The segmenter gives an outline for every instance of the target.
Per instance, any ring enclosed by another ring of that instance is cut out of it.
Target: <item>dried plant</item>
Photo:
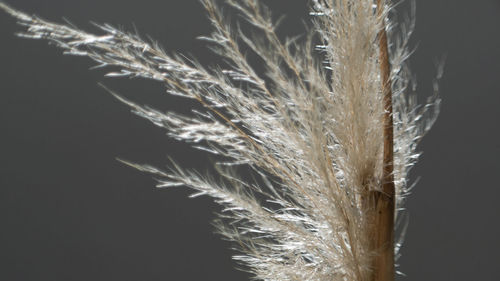
[[[216,164],[216,174],[206,177],[195,171],[188,171],[173,163],[166,172],[148,165],[128,164],[136,168],[160,176],[158,187],[188,186],[197,192],[191,196],[208,195],[225,207],[221,215],[223,223],[218,224],[220,233],[234,242],[241,254],[234,257],[259,280],[327,280],[388,281],[394,278],[394,256],[401,244],[394,241],[394,222],[400,220],[399,212],[408,189],[408,172],[419,156],[415,146],[436,119],[440,101],[435,93],[424,106],[417,106],[413,80],[407,62],[409,54],[407,45],[413,22],[396,23],[389,0],[313,0],[311,4],[312,23],[304,40],[280,40],[275,31],[278,25],[272,18],[269,10],[257,0],[229,0],[224,4],[238,12],[252,28],[254,35],[232,26],[213,0],[202,0],[214,29],[213,35],[204,38],[227,63],[226,67],[209,69],[179,55],[169,55],[156,44],[145,42],[136,35],[124,32],[106,24],[98,26],[102,35],[90,34],[70,25],[57,24],[20,12],[0,2],[0,7],[15,18],[27,29],[19,36],[48,40],[69,54],[90,57],[101,67],[111,66],[120,70],[107,73],[111,77],[138,77],[156,80],[164,84],[169,94],[196,100],[204,106],[205,112],[194,111],[191,117],[171,112],[165,113],[146,106],[141,106],[114,94],[121,101],[130,106],[134,113],[167,130],[170,137],[191,143],[196,147],[224,157],[225,161]],[[258,72],[246,58],[245,50],[258,55],[266,73]],[[254,181],[243,180],[235,171],[241,166],[251,169],[256,176]]]

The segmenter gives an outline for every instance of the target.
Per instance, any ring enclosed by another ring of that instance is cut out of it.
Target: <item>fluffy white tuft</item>
[[[227,4],[239,12],[254,29],[255,38],[240,30],[231,28],[213,0],[202,0],[214,28],[213,34],[205,38],[228,63],[227,69],[207,69],[194,62],[175,55],[169,55],[155,44],[147,43],[137,36],[119,30],[109,25],[98,25],[102,35],[89,34],[72,26],[56,24],[15,10],[2,3],[0,7],[16,18],[26,29],[20,36],[51,41],[68,54],[88,56],[102,67],[112,66],[121,70],[106,74],[112,77],[122,76],[154,79],[164,84],[170,94],[197,100],[206,108],[206,112],[196,112],[191,116],[163,112],[116,97],[132,108],[133,112],[166,129],[169,135],[226,158],[225,164],[216,166],[218,174],[208,178],[173,164],[171,170],[163,171],[147,165],[129,164],[141,170],[160,176],[158,187],[187,186],[197,191],[193,196],[209,195],[226,208],[221,215],[226,223],[219,224],[220,233],[235,242],[242,255],[234,256],[259,280],[369,280],[374,253],[369,248],[369,209],[374,207],[367,200],[370,191],[380,190],[383,164],[383,96],[377,36],[381,28],[387,27],[391,40],[392,82],[394,114],[394,175],[397,198],[397,210],[401,208],[402,196],[408,192],[408,171],[418,158],[416,144],[433,123],[439,107],[439,99],[434,95],[425,106],[418,106],[412,93],[412,79],[406,61],[408,54],[408,29],[389,20],[382,22],[392,10],[388,3],[381,14],[375,11],[375,3],[370,0],[313,0],[311,6],[312,23],[309,36],[299,44],[291,40],[282,42],[275,33],[276,25],[267,9],[256,0],[228,0]],[[250,50],[260,57],[266,74],[258,73],[244,56],[243,49]],[[249,166],[259,178],[253,182],[242,180],[234,171],[239,164]]]

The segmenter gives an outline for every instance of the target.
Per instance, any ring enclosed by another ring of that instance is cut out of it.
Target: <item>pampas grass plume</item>
[[[158,176],[158,187],[186,186],[194,190],[193,197],[207,194],[224,207],[217,230],[226,238],[233,241],[240,253],[233,257],[259,280],[389,281],[394,279],[394,255],[398,256],[400,241],[394,238],[394,227],[401,218],[399,213],[409,189],[408,172],[418,159],[417,143],[433,124],[438,112],[440,100],[435,92],[424,105],[417,105],[414,93],[414,82],[407,63],[409,52],[407,45],[413,22],[397,23],[391,2],[383,0],[312,0],[310,7],[311,20],[307,35],[301,39],[281,40],[275,32],[279,26],[265,6],[257,0],[228,0],[223,4],[214,0],[201,0],[213,25],[213,33],[203,38],[228,64],[215,68],[206,68],[195,61],[176,54],[167,54],[160,46],[107,24],[97,25],[98,34],[89,33],[70,25],[58,24],[16,10],[0,1],[0,8],[15,18],[24,29],[18,36],[27,38],[48,40],[68,54],[89,57],[101,67],[111,67],[118,70],[107,73],[107,77],[127,77],[151,79],[163,84],[169,94],[195,100],[205,107],[205,112],[195,111],[189,116],[171,112],[166,113],[125,99],[109,90],[116,98],[130,107],[132,112],[165,129],[171,137],[191,144],[195,147],[223,157],[224,161],[216,164],[215,174],[205,178],[197,171],[186,170],[173,162],[168,170],[124,161],[130,166]],[[229,23],[219,5],[238,13],[251,28],[252,32]],[[246,58],[247,51],[257,55],[265,71],[260,73]],[[381,201],[388,202],[386,224],[377,223]],[[241,167],[252,169],[255,181],[243,180],[236,171]],[[385,231],[388,237],[382,245],[375,241]],[[388,274],[381,278],[379,266],[386,266]]]

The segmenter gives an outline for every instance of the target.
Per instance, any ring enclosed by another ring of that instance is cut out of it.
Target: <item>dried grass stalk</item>
[[[90,34],[73,26],[54,23],[20,12],[0,2],[0,8],[16,18],[25,29],[19,36],[47,40],[64,50],[66,54],[91,57],[101,67],[112,66],[120,70],[106,74],[111,77],[138,77],[156,80],[164,84],[168,93],[199,101],[207,110],[186,116],[173,112],[164,112],[134,103],[116,95],[118,99],[128,105],[134,113],[165,129],[171,137],[191,143],[196,147],[224,157],[226,161],[216,164],[217,174],[208,177],[184,169],[173,163],[167,171],[144,165],[127,163],[136,168],[160,176],[158,187],[188,186],[196,191],[192,196],[209,195],[226,208],[221,215],[220,233],[234,242],[241,254],[233,257],[259,280],[327,280],[388,281],[394,278],[394,255],[401,243],[394,243],[394,223],[408,189],[407,174],[419,156],[415,146],[436,119],[440,101],[436,94],[423,106],[417,105],[410,71],[406,62],[409,54],[407,44],[413,22],[398,24],[391,18],[392,5],[384,0],[313,0],[311,6],[312,24],[305,40],[280,40],[275,31],[278,25],[272,19],[270,11],[257,0],[227,0],[226,5],[238,12],[253,29],[254,36],[231,26],[214,0],[202,0],[214,29],[211,35],[203,38],[228,62],[226,67],[209,69],[179,55],[169,55],[157,45],[106,24],[97,26],[101,35]],[[265,73],[257,72],[245,56],[243,49],[249,50],[260,57]],[[240,165],[252,169],[258,178],[252,182],[242,180],[235,171]]]

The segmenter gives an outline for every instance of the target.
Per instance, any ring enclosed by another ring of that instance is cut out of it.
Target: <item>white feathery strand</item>
[[[258,280],[394,281],[394,254],[401,245],[392,241],[381,244],[376,241],[382,232],[393,235],[404,199],[409,190],[407,174],[418,158],[417,143],[433,124],[438,113],[440,100],[436,92],[423,106],[419,105],[413,92],[413,77],[407,62],[410,52],[407,44],[414,22],[398,23],[389,0],[311,0],[311,23],[305,38],[281,40],[276,32],[279,28],[269,9],[257,0],[227,0],[224,5],[214,0],[201,0],[214,29],[212,35],[201,37],[227,64],[214,69],[205,68],[197,62],[178,55],[168,55],[157,43],[144,41],[138,36],[117,29],[108,24],[96,25],[100,35],[85,32],[73,26],[54,23],[16,10],[1,2],[0,8],[15,18],[25,30],[18,35],[28,38],[48,40],[68,54],[89,57],[101,68],[114,67],[106,76],[153,79],[162,83],[169,94],[197,100],[205,109],[188,115],[162,111],[130,101],[106,89],[139,116],[166,130],[168,136],[191,144],[196,148],[216,155],[221,159],[210,176],[184,169],[172,161],[169,169],[161,170],[151,166],[122,161],[128,165],[158,177],[158,188],[187,186],[196,192],[190,197],[208,195],[223,207],[217,227],[220,234],[233,241],[240,252],[233,257]],[[395,190],[389,196],[393,202],[390,219],[384,225],[378,222],[379,198],[385,198],[387,184]],[[220,6],[242,15],[244,28],[234,28],[224,15]],[[246,51],[260,57],[264,72],[258,71],[246,57]],[[236,171],[242,164],[256,176],[256,180],[244,180]],[[393,118],[393,137],[387,134],[388,117]],[[393,151],[393,160],[384,156],[388,150]]]

